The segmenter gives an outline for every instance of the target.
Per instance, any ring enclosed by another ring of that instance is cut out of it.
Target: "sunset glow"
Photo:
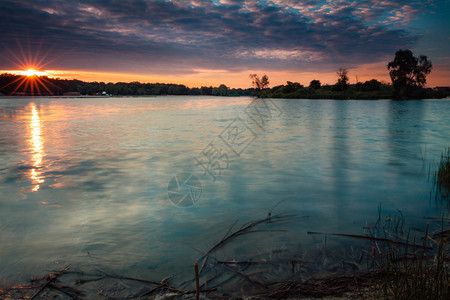
[[[18,74],[27,76],[31,77],[32,76],[48,76],[48,74],[47,73],[43,71],[39,71],[34,69],[30,69],[23,71],[19,71]]]
[[[427,81],[427,87],[450,86],[450,58],[447,53],[450,5],[443,0],[401,2],[392,0],[336,1],[175,1],[87,2],[60,2],[51,0],[45,5],[35,4],[26,0],[14,1],[6,0],[0,13],[1,27],[4,47],[0,49],[0,70],[19,70],[14,73],[32,77],[54,77],[102,82],[151,82],[184,84],[191,87],[226,85],[237,88],[247,88],[251,86],[248,73],[262,73],[268,75],[272,86],[295,81],[307,86],[312,79],[318,79],[324,84],[335,84],[337,69],[342,68],[349,70],[350,81],[376,79],[390,83],[386,66],[398,49],[410,49],[417,55],[426,55],[433,63],[433,69]],[[33,33],[23,37],[23,32],[29,32],[28,28],[33,28]],[[24,10],[28,13],[19,16],[16,12]]]

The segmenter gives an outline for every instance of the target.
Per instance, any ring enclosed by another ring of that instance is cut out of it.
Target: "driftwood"
[[[267,286],[264,284],[258,281],[252,279],[246,274],[241,271],[226,264],[221,264],[224,266],[229,270],[238,275],[242,277],[252,284],[256,286],[261,287],[265,289],[267,289]],[[206,258],[210,258],[216,261],[217,264],[218,260],[213,257],[210,257],[210,254],[205,254],[207,255]]]
[[[272,223],[285,220],[294,216],[290,215],[284,215],[280,214],[272,217],[270,212],[269,215],[265,218],[251,223],[247,225],[232,233],[230,228],[227,233],[222,239],[206,252],[203,255],[199,260],[203,260],[199,273],[201,273],[207,261],[210,256],[209,254],[223,246],[235,238],[242,235],[252,233],[259,232],[259,230],[255,231],[250,231],[255,227],[261,224],[268,223]]]
[[[265,230],[258,227],[265,224],[280,223],[292,220],[295,216],[282,214],[272,215],[272,209],[265,218],[242,225],[239,229],[233,231],[236,222],[228,228],[222,239],[205,252],[195,249],[201,256],[195,263],[193,279],[180,284],[172,284],[169,278],[158,281],[106,273],[101,271],[91,274],[78,271],[69,271],[68,267],[44,276],[33,278],[30,286],[18,286],[0,290],[0,298],[9,290],[25,291],[29,295],[22,295],[21,299],[40,299],[46,289],[55,290],[64,294],[73,299],[79,299],[83,292],[60,283],[57,279],[66,274],[72,274],[78,279],[74,281],[77,286],[110,278],[119,280],[132,281],[142,283],[143,289],[133,295],[119,296],[111,292],[105,293],[101,291],[99,295],[112,299],[155,297],[164,293],[171,296],[195,295],[196,299],[200,299],[200,294],[208,294],[228,285],[245,280],[253,286],[263,299],[269,298],[345,296],[349,293],[356,293],[358,289],[366,287],[372,288],[374,282],[386,275],[375,271],[367,274],[347,275],[347,273],[319,278],[303,280],[303,269],[293,267],[314,262],[309,260],[297,259],[288,253],[267,260],[262,256],[240,261],[224,259],[220,260],[216,258],[216,251],[226,246],[239,236],[253,233],[274,232],[283,232],[283,230]],[[325,235],[345,237],[374,241],[373,245],[381,253],[376,242],[382,242],[431,250],[434,248],[424,245],[416,245],[393,239],[375,237],[368,235],[314,232],[310,231],[308,235]],[[292,272],[289,278],[275,278],[280,282],[274,282],[267,276],[274,272],[278,272],[277,267],[291,268]],[[357,259],[343,259],[341,263],[335,264],[336,268],[350,266],[356,271],[361,269]],[[443,230],[432,238],[449,238],[449,230]],[[270,254],[284,252],[290,250],[279,249],[270,252]],[[304,269],[311,269],[313,265],[306,265]],[[410,259],[407,252],[406,256],[398,259]],[[199,274],[205,269],[206,262],[208,266],[203,274]],[[423,255],[427,259],[434,256]],[[362,253],[359,262],[363,258]],[[255,276],[262,273],[262,276]]]
[[[432,247],[414,244],[410,244],[405,242],[392,240],[385,238],[378,238],[369,236],[359,235],[348,234],[332,233],[312,232],[307,231],[307,234],[314,235],[328,235],[346,237],[362,239],[368,240],[377,241],[395,244],[412,247],[422,248],[425,249],[430,250],[434,249]]]
[[[38,296],[47,288],[52,288],[60,291],[68,295],[72,298],[77,299],[79,294],[80,295],[83,293],[80,291],[66,286],[60,285],[57,282],[58,278],[63,275],[68,271],[69,267],[68,265],[67,267],[56,273],[51,273],[47,275],[38,277],[31,279],[32,282],[38,282],[43,280],[47,281],[40,287],[38,291],[37,291],[31,296],[30,300],[37,299]]]

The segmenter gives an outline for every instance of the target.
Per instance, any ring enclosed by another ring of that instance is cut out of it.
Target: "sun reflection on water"
[[[44,154],[43,139],[41,133],[41,122],[39,114],[35,104],[31,103],[32,114],[30,122],[30,139],[29,141],[30,145],[30,149],[33,153],[31,158],[32,166],[30,177],[33,185],[32,191],[35,192],[39,190],[41,185],[44,181],[40,171],[39,171],[42,166],[42,162]]]

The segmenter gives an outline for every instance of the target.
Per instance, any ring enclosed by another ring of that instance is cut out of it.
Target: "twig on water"
[[[60,271],[56,273],[52,273],[42,277],[35,278],[31,280],[32,282],[36,281],[47,280],[45,284],[29,299],[31,300],[36,299],[36,297],[40,294],[48,287],[54,282],[56,282],[58,278],[59,277],[64,274],[66,273],[69,268],[69,266],[67,266]]]
[[[290,216],[280,214],[275,216],[269,216],[265,218],[251,223],[232,233],[225,236],[222,240],[217,243],[205,253],[203,255],[199,260],[203,259],[202,265],[200,269],[199,273],[201,273],[206,263],[210,253],[220,248],[233,239],[239,236],[246,234],[254,232],[249,230],[259,225],[265,223],[272,223],[276,221],[280,221]]]
[[[197,261],[194,265],[195,275],[195,280],[196,296],[196,300],[199,300],[200,291],[199,284],[199,277],[198,264]]]
[[[224,266],[228,269],[244,278],[252,284],[257,286],[262,287],[267,290],[267,286],[264,284],[258,281],[252,279],[246,274],[226,264],[223,264],[223,266]],[[207,254],[207,257],[209,257],[216,261],[217,264],[218,260],[214,258]]]
[[[75,281],[76,286],[77,285],[80,285],[90,282],[98,281],[103,279],[107,277],[104,275],[101,276],[96,278],[90,279],[79,279]]]
[[[307,234],[316,235],[327,235],[338,236],[355,238],[368,240],[375,241],[385,242],[390,243],[406,246],[412,246],[429,250],[431,250],[434,248],[427,246],[414,244],[412,245],[405,242],[400,241],[396,241],[385,238],[379,238],[367,236],[359,235],[348,234],[332,233],[312,232],[307,231]]]
[[[40,293],[44,291],[44,289],[48,287],[52,281],[56,280],[56,277],[54,277],[50,278],[36,293],[29,299],[31,300],[35,299]]]
[[[74,299],[79,299],[78,295],[79,296],[85,294],[81,291],[68,286],[64,286],[56,283],[51,283],[49,286],[50,288],[55,289],[61,292]]]
[[[205,280],[200,286],[200,288],[206,287],[208,283],[209,283],[215,280],[225,273],[226,272],[225,270],[223,271],[218,273],[212,277],[208,279]]]

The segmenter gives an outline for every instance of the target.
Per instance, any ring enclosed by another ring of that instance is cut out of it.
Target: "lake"
[[[324,242],[324,237],[308,235],[307,231],[361,234],[363,227],[376,221],[380,204],[383,216],[401,211],[409,226],[422,227],[428,222],[426,217],[440,217],[447,204],[434,200],[430,176],[436,167],[443,151],[450,146],[450,100],[393,101],[389,100],[361,101],[274,99],[261,103],[245,97],[36,98],[2,98],[0,103],[0,284],[15,284],[69,265],[76,270],[104,272],[157,280],[172,276],[180,282],[191,276],[194,262],[223,237],[231,227],[233,232],[249,222],[280,214],[290,214],[290,221],[263,225],[260,231],[236,239],[214,252],[215,259],[223,261],[245,261],[257,257],[268,260],[287,251],[290,257],[311,258]],[[327,247],[339,249],[349,243],[347,239],[329,238]]]

